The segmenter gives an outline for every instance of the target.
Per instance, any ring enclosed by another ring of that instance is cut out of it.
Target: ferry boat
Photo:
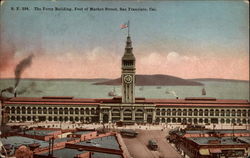
[[[206,95],[206,91],[204,87],[202,90],[202,95]]]
[[[115,89],[114,87],[113,90],[108,93],[108,96],[117,96]]]

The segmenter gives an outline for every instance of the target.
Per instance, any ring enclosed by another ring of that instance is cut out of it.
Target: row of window
[[[250,124],[250,119],[228,119],[220,118],[222,119],[214,118],[190,118],[161,118],[157,117],[155,121],[155,122],[170,123],[191,123],[195,124],[200,123],[210,123],[219,124],[217,123],[226,124],[231,124],[235,123],[240,124]],[[69,121],[74,122],[72,121],[79,122],[97,122],[99,121],[99,117],[70,117],[64,116],[66,117],[60,116],[50,116],[46,118],[46,116],[11,116],[9,119],[12,121]],[[134,118],[138,121],[143,121],[143,118]],[[115,118],[115,119],[120,120],[119,118]],[[126,119],[126,118],[127,117],[123,118]]]
[[[15,108],[15,107],[10,108],[8,107],[6,108],[6,112],[9,112],[13,114],[46,114],[94,114],[94,115],[100,112],[94,108],[78,108],[72,109],[74,108],[45,108],[37,107],[39,108],[33,107],[34,108],[28,107],[27,109],[24,107],[20,108],[20,107]]]
[[[73,121],[77,122],[81,121],[79,122],[97,122],[99,121],[99,117],[69,117],[65,116],[65,117],[60,116],[60,117],[55,116],[55,117],[50,116],[47,118],[44,116],[26,116],[28,117],[24,116],[11,116],[9,119],[12,121],[25,121],[23,122],[28,121],[69,121],[73,122]]]
[[[217,110],[212,109],[208,110],[210,109],[182,109],[184,110],[178,109],[166,109],[168,110],[162,109],[163,110],[157,109],[156,112],[157,115],[161,115],[166,116],[164,115],[171,116],[188,116],[186,115],[193,116],[248,116],[246,115],[250,116],[250,110],[246,111],[248,110],[227,110],[221,109],[223,110],[215,109]]]

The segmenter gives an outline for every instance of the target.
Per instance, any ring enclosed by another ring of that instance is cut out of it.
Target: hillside
[[[214,78],[198,78],[194,79],[189,79],[187,80],[199,82],[205,81],[209,81],[222,82],[244,82],[249,83],[249,81],[245,80],[240,80],[232,79],[228,79]]]
[[[136,75],[136,85],[139,86],[159,86],[164,85],[181,86],[185,86],[183,85],[190,86],[199,86],[203,85],[202,83],[194,81],[184,79],[172,76],[166,75]],[[110,80],[102,82],[97,82],[93,84],[97,85],[121,85],[121,78],[117,78],[117,79]]]

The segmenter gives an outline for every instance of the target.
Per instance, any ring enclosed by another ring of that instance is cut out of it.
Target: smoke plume
[[[15,88],[18,86],[20,79],[22,73],[25,69],[26,68],[30,66],[32,62],[33,54],[31,54],[31,55],[21,61],[20,62],[16,67],[15,70]]]

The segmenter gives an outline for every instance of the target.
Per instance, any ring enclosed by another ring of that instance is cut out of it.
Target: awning
[[[200,149],[199,151],[200,155],[210,155],[209,150],[207,149]]]
[[[221,149],[217,148],[213,148],[215,149],[209,149],[210,153],[222,153]]]

